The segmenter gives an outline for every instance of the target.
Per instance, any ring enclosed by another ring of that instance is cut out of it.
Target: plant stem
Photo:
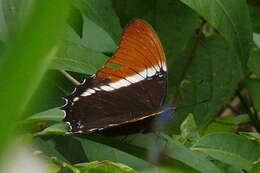
[[[67,72],[64,70],[60,70],[61,74],[63,74],[73,85],[78,86],[80,85],[80,82],[79,82]]]

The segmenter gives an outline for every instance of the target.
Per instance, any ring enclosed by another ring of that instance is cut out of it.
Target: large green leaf
[[[97,51],[101,51],[98,49],[94,50],[95,47],[87,42],[86,38],[80,38],[80,37],[74,30],[74,29],[69,26],[67,26],[64,35],[64,41],[60,49],[49,68],[51,69],[60,70],[64,70],[81,73],[88,74],[92,74],[94,73],[103,66],[105,61],[107,58],[105,55]],[[101,33],[100,39],[96,38],[94,38],[101,41],[102,39],[102,35]]]
[[[5,53],[0,60],[0,78],[1,82],[0,87],[1,92],[0,101],[1,109],[0,114],[5,116],[0,116],[0,133],[1,137],[0,144],[0,150],[2,151],[4,143],[7,142],[9,136],[13,131],[15,123],[23,113],[30,99],[47,69],[51,59],[49,55],[54,49],[60,38],[65,25],[67,15],[69,10],[68,1],[54,1],[51,3],[44,1],[35,1],[32,11],[30,11],[30,15],[21,29],[13,35],[13,39],[9,42]]]
[[[190,112],[192,113],[198,123],[204,122],[214,115],[230,98],[237,87],[238,82],[242,79],[243,75],[237,54],[227,45],[226,41],[219,36],[213,36],[203,41],[199,41],[195,53],[182,56],[187,62],[182,67],[186,70],[184,74],[175,74],[178,75],[184,75],[179,89],[177,93],[177,106],[178,110],[173,121],[171,127],[174,131]]]
[[[203,137],[191,148],[194,150],[203,152],[212,157],[225,163],[230,164],[236,167],[243,169],[248,169],[252,167],[254,161],[256,161],[260,156],[260,154],[256,144],[253,143],[247,139],[241,136],[233,134],[225,133],[215,133]]]
[[[250,44],[252,40],[252,31],[247,4],[245,0],[210,0],[212,1],[204,0],[180,0],[186,4],[207,20],[211,25],[217,29],[230,44],[234,47],[240,58],[242,65],[245,66],[249,55]]]
[[[83,29],[82,44],[89,48],[99,52],[113,52],[116,50],[117,46],[113,39],[110,37],[109,33],[104,30],[104,29],[93,22],[88,18],[85,16],[83,16]]]
[[[134,138],[136,139],[130,143],[140,147],[147,148],[150,150],[150,159],[154,160],[157,154],[157,158],[159,156],[160,158],[160,154],[158,156],[158,151],[160,153],[165,153],[169,158],[177,160],[200,172],[205,173],[210,172],[219,173],[219,171],[217,167],[206,158],[206,156],[198,152],[195,152],[186,147],[186,146],[175,140],[166,135],[161,135],[163,136],[159,137],[153,134],[148,135],[144,135],[140,134]],[[177,164],[172,167],[178,169],[179,164]]]
[[[31,6],[32,8],[33,1],[29,1],[11,0],[2,0],[1,5],[2,6],[1,11],[4,15],[4,21],[0,21],[6,24],[7,34],[8,32],[9,36],[13,36],[13,33],[21,29],[22,25],[26,20],[26,18],[28,15],[30,11]]]
[[[98,135],[83,135],[79,137],[83,138],[88,139],[97,143],[101,143],[117,149],[130,154],[143,160],[147,161],[152,159],[153,160],[151,157],[146,157],[151,154],[147,152],[152,149],[152,143],[153,145],[155,141],[161,140],[159,141],[165,143],[165,141],[162,137],[161,139],[153,135],[140,135],[142,134],[135,136],[137,135],[129,136],[129,138],[135,137],[135,140],[128,143],[122,141],[122,137],[121,139],[111,138],[112,137],[106,138],[102,137]],[[200,168],[195,168],[190,166],[189,163],[180,161],[176,159],[171,156],[168,155],[164,157],[166,159],[161,164],[167,167],[170,167],[175,170],[180,170],[188,172],[196,172],[196,170],[200,170]],[[110,160],[110,158],[115,158],[115,153],[113,153],[111,149],[109,150],[105,150],[111,153],[106,153],[105,158],[102,157],[102,154],[99,154],[99,158],[102,158],[102,160]],[[205,166],[205,170],[209,170],[206,168],[210,168],[213,166],[209,163],[210,164]],[[97,152],[98,153],[103,153],[102,150],[95,150],[97,149],[93,150]],[[126,159],[120,161],[121,163],[125,163]],[[157,150],[162,146],[157,146]],[[158,156],[155,155],[154,159],[156,159]],[[214,173],[214,165],[212,169]],[[127,164],[132,167],[134,167],[130,164]],[[88,147],[87,145],[84,147]],[[108,156],[111,155],[111,157]],[[203,160],[206,161],[208,160]]]
[[[99,1],[93,0],[86,0],[88,1],[82,0],[74,0],[75,6],[77,6],[82,12],[86,17],[99,26],[110,35],[110,37],[115,41],[113,42],[118,43],[119,38],[121,31],[121,27],[119,23],[119,20],[114,11],[112,7],[111,1],[105,0],[97,0]]]
[[[149,166],[148,162],[146,162],[132,155],[109,146],[99,143],[86,139],[80,139],[81,143],[86,155],[90,161],[100,160],[98,161],[106,160],[110,160],[110,161],[123,163],[132,167],[136,169],[139,169],[148,168]]]

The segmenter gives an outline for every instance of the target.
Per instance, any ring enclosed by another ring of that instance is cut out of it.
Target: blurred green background
[[[26,144],[34,146],[36,151],[40,151],[36,155],[47,160],[52,167],[51,172],[170,172],[220,172],[237,173],[245,171],[254,173],[260,170],[259,156],[260,126],[259,120],[260,100],[260,2],[252,0],[166,0],[162,1],[154,0],[149,1],[141,0],[57,0],[53,1],[37,0],[0,0],[0,137],[0,153],[4,152],[12,139],[23,138],[17,146]],[[169,78],[167,104],[174,104],[177,108],[173,120],[162,134],[136,134],[125,137],[106,137],[98,135],[86,135],[64,136],[67,128],[62,122],[63,113],[58,108],[65,103],[62,97],[70,93],[78,82],[82,82],[84,78],[94,73],[103,66],[105,61],[116,51],[123,28],[134,18],[142,18],[152,25],[161,39],[168,60]]]

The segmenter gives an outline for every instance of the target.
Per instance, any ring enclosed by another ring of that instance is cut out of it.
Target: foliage
[[[195,0],[149,0],[76,0],[70,1],[70,10],[68,1],[40,1],[0,0],[0,82],[0,115],[0,153],[4,150],[13,137],[19,136],[24,138],[26,142],[35,146],[37,155],[49,161],[49,166],[53,172],[72,172],[76,173],[101,172],[169,172],[236,173],[247,171],[253,173],[260,172],[260,122],[259,118],[260,106],[260,32],[259,28],[260,6],[243,0]],[[117,47],[123,29],[133,18],[141,18],[146,20],[154,27],[162,42],[167,56],[169,75],[167,104],[175,104],[177,109],[173,119],[162,133],[136,134],[127,136],[109,137],[96,134],[82,135],[66,135],[68,128],[62,121],[64,113],[58,108],[63,104],[61,98],[72,91],[76,82],[94,73],[103,66],[105,61],[112,56]],[[49,67],[47,78],[42,78]]]

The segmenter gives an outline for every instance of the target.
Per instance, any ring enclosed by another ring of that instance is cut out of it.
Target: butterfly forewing
[[[157,110],[162,104],[165,96],[165,92],[167,84],[167,78],[166,61],[163,49],[159,39],[157,35],[150,25],[143,21],[138,19],[129,24],[124,31],[119,47],[113,57],[106,62],[105,66],[88,80],[78,87],[75,90],[72,94],[66,97],[68,103],[62,108],[66,113],[64,121],[71,125],[71,132],[78,132],[89,133],[121,125],[127,123],[135,122],[154,115],[154,110]]]

